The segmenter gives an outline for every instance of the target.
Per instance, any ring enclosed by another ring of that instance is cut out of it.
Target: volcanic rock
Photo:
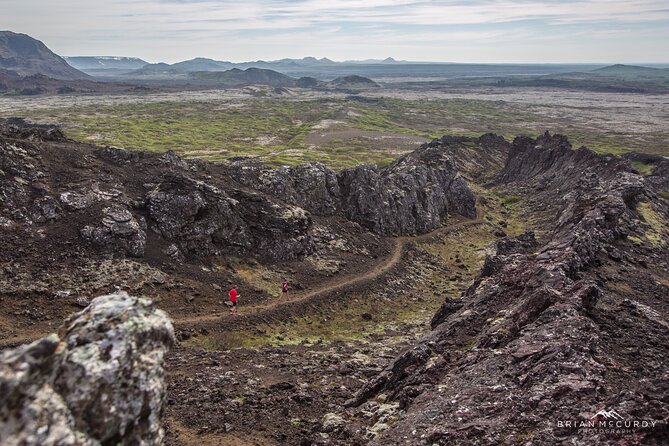
[[[660,444],[667,415],[666,377],[653,376],[662,391],[651,390],[637,374],[624,385],[640,398],[624,397],[619,382],[611,377],[611,365],[625,360],[623,351],[609,349],[607,343],[615,342],[634,347],[648,342],[648,332],[661,333],[653,328],[661,319],[657,308],[663,308],[662,298],[645,297],[646,311],[637,313],[645,320],[622,340],[617,335],[607,335],[627,313],[609,313],[618,296],[604,295],[597,273],[601,255],[613,244],[623,246],[627,235],[637,230],[637,203],[649,199],[665,220],[669,220],[669,210],[645,187],[643,178],[632,171],[622,159],[598,155],[586,149],[572,150],[565,137],[545,135],[537,139],[516,138],[499,181],[515,193],[531,191],[542,200],[550,199],[558,217],[553,220],[554,229],[540,245],[531,234],[498,241],[496,254],[487,260],[482,272],[458,304],[446,303],[433,319],[433,331],[396,359],[359,391],[347,404],[355,407],[382,393],[406,409],[406,414],[371,442],[376,445],[513,444],[524,438],[534,444],[557,444],[568,438],[571,445],[604,444],[610,437],[598,431],[574,434],[557,428],[557,420],[576,420],[605,406],[630,416],[656,418],[659,427],[636,432],[635,444]],[[643,360],[646,368],[657,367],[658,362],[669,363],[666,353],[655,352]],[[606,298],[605,309],[599,305]]]
[[[64,324],[62,341],[56,334],[0,354],[0,442],[4,445],[59,445],[142,444],[149,445],[162,445],[163,433],[160,422],[165,396],[163,362],[165,354],[174,341],[172,324],[165,313],[155,308],[150,301],[131,297],[124,293],[96,297],[87,308],[73,316]]]

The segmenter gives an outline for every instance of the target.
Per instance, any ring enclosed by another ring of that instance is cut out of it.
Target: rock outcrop
[[[347,218],[378,234],[414,234],[428,232],[447,222],[449,213],[472,218],[476,217],[475,197],[465,180],[459,173],[448,142],[444,144],[436,142],[422,146],[414,152],[404,156],[386,168],[380,168],[374,165],[362,165],[353,169],[336,172],[319,163],[273,169],[235,164],[232,169],[241,173],[238,177],[245,185],[257,187],[264,192],[304,209],[315,215],[326,216],[342,214]]]
[[[126,207],[116,205],[104,208],[102,221],[96,226],[85,225],[81,230],[81,236],[104,251],[115,253],[119,253],[136,257],[141,257],[144,253],[146,238],[146,223],[143,217],[136,218]]]
[[[645,178],[647,183],[652,187],[655,192],[669,196],[669,157],[643,153],[632,152],[624,155],[624,158],[633,162],[637,162],[649,169],[650,173]]]
[[[165,240],[174,242],[186,256],[200,256],[220,253],[225,246],[234,252],[247,252],[258,253],[266,258],[292,258],[309,253],[313,249],[307,232],[311,225],[311,219],[302,208],[278,203],[260,194],[249,191],[234,190],[229,193],[205,183],[186,177],[173,177],[165,180],[147,196],[147,209],[151,220]]]
[[[343,207],[348,218],[375,232],[382,234],[411,234],[427,232],[446,222],[449,212],[471,218],[476,218],[475,197],[464,178],[459,175],[454,161],[447,151],[440,147],[423,146],[416,151],[402,157],[385,169],[379,169],[374,166],[364,165],[341,173],[339,180],[343,196]]]
[[[167,315],[147,300],[131,297],[124,293],[96,297],[87,308],[71,317],[64,325],[62,340],[55,334],[34,342],[0,354],[0,443],[7,446],[30,445],[46,446],[125,444],[162,445],[163,433],[160,424],[166,390],[163,367],[164,356],[174,341],[173,327]]]
[[[80,144],[65,139],[60,131],[27,125],[24,121],[16,121],[20,126],[0,126],[0,218],[3,226],[31,234],[36,225],[60,239],[82,240],[95,255],[144,257],[147,253],[163,252],[170,259],[179,261],[226,253],[272,260],[288,260],[312,254],[317,246],[313,217],[334,218],[347,224],[359,224],[367,230],[382,235],[424,233],[445,224],[452,213],[471,218],[476,217],[475,198],[464,177],[459,174],[452,147],[466,141],[436,140],[401,158],[387,168],[365,165],[338,173],[319,163],[273,169],[241,160],[218,164],[182,159],[172,151],[162,154]],[[497,140],[493,138],[471,139],[477,143]]]
[[[657,347],[668,338],[655,308],[664,308],[666,296],[659,292],[643,296],[643,303],[608,288],[598,267],[606,258],[619,259],[627,254],[614,254],[631,234],[639,232],[638,202],[653,199],[640,175],[635,174],[623,160],[594,154],[586,149],[572,150],[565,137],[546,135],[538,139],[518,138],[510,149],[508,162],[499,179],[511,190],[528,196],[540,194],[540,201],[553,197],[552,209],[558,212],[553,232],[539,245],[530,234],[497,243],[497,253],[488,258],[480,275],[460,300],[446,302],[433,321],[433,329],[414,347],[402,354],[347,403],[355,407],[381,393],[399,404],[407,413],[371,443],[381,445],[505,444],[602,444],[613,439],[632,439],[632,444],[659,444],[666,435],[666,422],[669,418],[669,382],[664,371],[669,363],[666,351]],[[595,429],[574,435],[574,430],[558,424],[567,420],[589,421],[601,408],[618,412],[626,419],[654,421],[628,437]],[[666,221],[669,213],[661,202],[651,202]],[[630,316],[630,307],[646,309],[644,315]],[[636,370],[619,371],[620,364],[628,364]],[[641,353],[638,346],[650,345],[650,351]],[[634,327],[633,333],[619,326],[623,326]]]
[[[277,197],[284,201],[300,207],[315,215],[328,216],[335,215],[341,208],[341,193],[337,173],[320,163],[312,163],[291,167],[285,166],[275,169],[259,166],[246,166],[241,163],[233,163],[231,170],[239,173],[238,178],[242,183],[248,186],[254,186],[263,192]]]

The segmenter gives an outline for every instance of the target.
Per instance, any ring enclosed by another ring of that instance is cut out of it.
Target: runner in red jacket
[[[229,297],[231,305],[230,312],[230,314],[235,315],[237,314],[237,299],[239,295],[235,288],[232,288],[229,292]]]
[[[283,294],[286,295],[287,295],[289,289],[289,285],[287,279],[284,277],[282,277],[281,280],[281,289]]]

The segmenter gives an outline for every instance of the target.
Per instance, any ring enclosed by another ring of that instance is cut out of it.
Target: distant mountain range
[[[237,63],[228,61],[221,61],[200,57],[171,64],[163,63],[148,63],[140,59],[135,58],[102,56],[98,57],[82,56],[65,58],[72,66],[93,76],[113,76],[122,75],[126,77],[161,78],[187,73],[207,71],[213,72],[229,70],[235,68],[243,70],[249,68],[273,69],[288,74],[311,73],[315,71],[334,69],[355,65],[384,65],[408,63],[409,62],[400,62],[390,57],[382,60],[373,59],[353,61],[336,62],[326,58],[305,57],[301,59],[292,59],[288,58],[272,61],[261,60]]]
[[[359,90],[379,87],[379,85],[370,79],[359,76],[350,76],[340,77],[328,82],[324,81],[320,81],[314,78],[304,77],[297,79],[273,70],[252,67],[244,70],[238,68],[234,68],[224,71],[201,71],[188,73],[188,79],[200,83],[207,83],[222,86],[265,85],[276,87],[293,87],[350,90]]]
[[[261,60],[255,61],[237,63],[226,61],[220,61],[204,58],[197,58],[172,64],[160,63],[152,64],[148,64],[129,74],[143,76],[161,74],[172,74],[205,71],[226,71],[234,68],[238,69],[257,68],[280,70],[285,69],[292,70],[303,68],[355,64],[362,64],[375,63],[379,64],[388,63],[397,63],[394,59],[358,61],[336,62],[326,58],[319,59],[312,57],[305,57],[301,59],[290,59],[286,58],[274,61],[265,61]]]
[[[138,69],[148,64],[149,63],[139,58],[129,57],[101,56],[85,56],[69,57],[65,56],[64,59],[71,65],[79,70],[88,69]]]
[[[55,54],[40,41],[24,34],[19,34],[9,31],[0,31],[0,68],[11,71],[21,76],[28,76],[40,74],[53,79],[66,80],[90,79],[90,76],[69,65],[63,58]]]
[[[488,84],[504,87],[543,87],[618,93],[669,93],[669,68],[657,68],[629,65],[616,64],[585,72],[572,72],[538,76],[520,76],[489,80]],[[486,82],[485,78],[480,82]]]
[[[550,65],[425,63],[398,61],[392,58],[337,62],[324,58],[307,57],[300,59],[261,60],[239,63],[202,58],[197,58],[172,64],[160,63],[152,64],[138,58],[102,56],[78,56],[65,59],[55,54],[41,42],[29,36],[0,30],[0,94],[36,94],[56,92],[63,93],[75,91],[106,91],[139,88],[203,86],[220,87],[260,84],[278,87],[290,87],[358,90],[379,87],[372,78],[384,83],[398,83],[408,88],[443,87],[533,87],[612,92],[651,93],[669,93],[669,69],[626,65]],[[83,84],[82,80],[94,80],[90,75],[113,82]]]

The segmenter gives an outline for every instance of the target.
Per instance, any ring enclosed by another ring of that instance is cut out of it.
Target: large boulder
[[[34,342],[0,354],[0,444],[9,446],[28,445],[46,446],[119,444],[124,445],[162,445],[163,433],[160,422],[166,393],[163,364],[165,354],[174,342],[173,326],[168,316],[147,300],[132,297],[125,293],[96,297],[87,308],[68,319],[64,326],[62,340],[55,334]]]
[[[146,242],[146,223],[143,217],[136,218],[127,207],[120,205],[113,205],[103,209],[102,213],[102,217],[99,223],[95,225],[87,225],[82,228],[80,232],[81,236],[105,252],[116,253],[138,257],[143,256]]]

